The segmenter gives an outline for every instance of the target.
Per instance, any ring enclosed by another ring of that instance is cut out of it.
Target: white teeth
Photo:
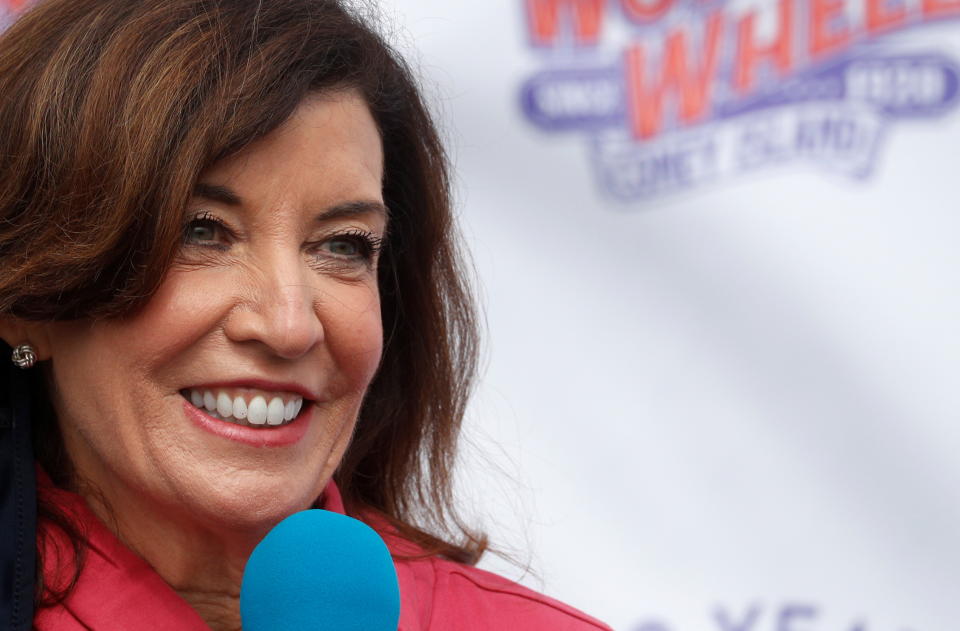
[[[233,403],[229,396],[222,392],[217,395],[217,411],[222,418],[233,416]]]
[[[238,396],[233,400],[233,416],[238,419],[242,420],[246,418],[248,413],[246,401],[242,397]]]
[[[283,423],[284,419],[284,404],[281,398],[275,396],[270,402],[267,411],[267,423],[271,425],[279,425]]]
[[[263,425],[267,421],[268,413],[267,405],[265,399],[261,396],[256,396],[250,403],[248,407],[248,412],[247,419],[251,424],[258,425]]]
[[[203,395],[203,404],[205,408],[209,411],[214,411],[216,408],[216,400],[213,395],[210,391],[205,391]]]
[[[264,426],[279,426],[291,421],[299,415],[303,405],[303,398],[298,396],[285,403],[281,396],[266,397],[258,394],[248,403],[244,397],[239,395],[232,398],[225,392],[214,393],[213,391],[192,389],[183,393],[195,407],[206,410],[208,414],[216,418],[243,425]]]

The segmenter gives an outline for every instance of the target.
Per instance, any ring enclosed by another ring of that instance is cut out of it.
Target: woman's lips
[[[216,417],[208,410],[196,406],[184,397],[183,404],[186,415],[195,425],[208,432],[234,441],[258,447],[279,447],[292,445],[300,441],[308,430],[314,406],[306,404],[292,420],[277,425],[264,424],[256,426],[243,425]]]

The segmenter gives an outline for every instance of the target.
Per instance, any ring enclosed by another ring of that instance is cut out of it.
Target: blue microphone
[[[308,630],[367,631],[398,631],[400,599],[397,575],[389,552],[384,542],[370,527],[355,519],[325,510],[312,509],[293,514],[277,524],[255,548],[245,567],[240,594],[240,613],[244,631],[303,631]]]

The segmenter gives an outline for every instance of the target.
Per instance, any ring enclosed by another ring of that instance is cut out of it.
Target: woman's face
[[[354,91],[309,96],[281,128],[203,173],[187,214],[187,228],[178,261],[144,309],[125,319],[47,324],[55,405],[68,453],[82,480],[90,481],[108,498],[134,498],[147,510],[160,509],[165,516],[233,527],[260,527],[311,504],[338,465],[350,439],[361,402],[381,357],[382,332],[376,270],[378,246],[387,226],[381,191],[383,160],[380,136],[363,99]]]

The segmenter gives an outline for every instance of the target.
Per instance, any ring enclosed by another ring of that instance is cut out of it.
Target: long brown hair
[[[385,158],[384,198],[392,217],[379,275],[385,343],[381,368],[369,389],[352,443],[335,476],[350,511],[377,511],[428,552],[472,564],[487,544],[455,517],[451,492],[451,473],[460,424],[476,367],[477,339],[473,304],[465,282],[452,220],[447,163],[437,132],[407,66],[357,10],[332,0],[46,0],[29,10],[0,39],[0,301],[0,314],[34,320],[119,317],[139,309],[158,288],[181,243],[185,208],[200,171],[281,125],[309,92],[351,87],[363,93],[381,133]],[[70,479],[52,414],[39,414],[35,435],[38,458],[56,481]],[[56,520],[52,507],[41,507],[41,516]]]

